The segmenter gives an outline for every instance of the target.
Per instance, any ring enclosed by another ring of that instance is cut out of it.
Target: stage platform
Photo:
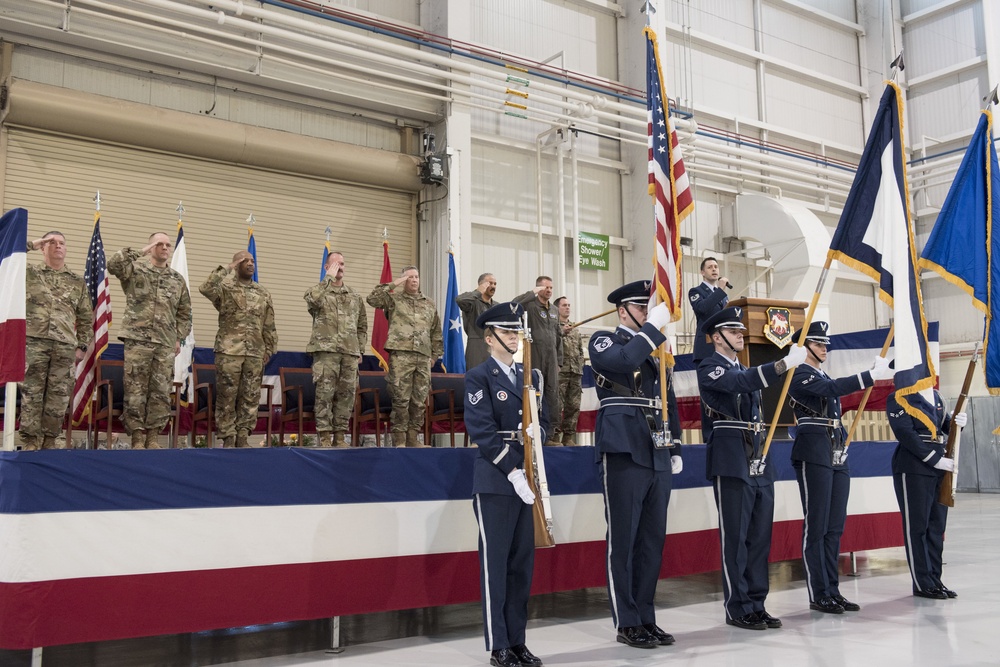
[[[470,502],[471,472],[476,449],[369,449],[329,450],[277,448],[244,450],[54,451],[0,454],[0,649],[19,649],[445,605],[479,599],[476,526]],[[533,594],[604,586],[604,517],[597,467],[591,447],[546,449],[546,464],[552,493],[557,548],[537,551]],[[713,494],[704,475],[703,446],[685,447],[685,471],[675,478],[662,577],[713,571],[720,567]],[[851,445],[852,491],[843,551],[864,551],[903,543],[888,464],[895,443],[861,442]],[[798,559],[801,554],[801,508],[788,454],[791,443],[776,442],[771,459],[778,475],[772,561]]]

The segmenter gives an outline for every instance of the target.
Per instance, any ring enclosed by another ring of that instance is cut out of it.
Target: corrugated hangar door
[[[303,351],[310,336],[311,320],[302,297],[307,289],[318,282],[327,225],[332,228],[331,245],[345,254],[346,283],[364,296],[378,283],[382,264],[382,231],[388,229],[391,262],[396,271],[416,258],[414,197],[411,193],[271,171],[21,129],[10,128],[8,136],[3,208],[24,207],[29,211],[29,238],[37,238],[54,229],[67,235],[67,265],[82,275],[92,230],[95,192],[101,191],[101,231],[108,256],[124,246],[142,247],[151,233],[161,230],[175,239],[178,203],[182,201],[197,346],[213,346],[218,318],[210,302],[197,291],[200,284],[217,265],[230,263],[234,253],[247,247],[247,218],[253,213],[260,283],[271,292],[275,305],[280,350]],[[112,313],[123,313],[125,299],[116,280],[112,278]],[[120,314],[112,325],[112,340],[116,339]]]

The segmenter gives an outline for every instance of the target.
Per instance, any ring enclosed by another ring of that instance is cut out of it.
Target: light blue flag
[[[889,82],[882,97],[847,200],[830,246],[828,256],[873,278],[879,285],[879,297],[893,309],[895,372],[894,380],[898,401],[907,413],[923,422],[933,434],[937,430],[924,411],[910,405],[906,397],[920,391],[933,388],[936,374],[928,352],[927,322],[923,311],[920,283],[916,272],[917,260],[908,205],[905,166],[905,151],[901,134],[903,105],[901,92],[895,82]]]
[[[992,117],[990,111],[984,109],[974,134],[921,256],[920,266],[934,271],[969,294],[974,306],[985,313],[984,359],[986,383],[991,394],[1000,395],[1000,327],[995,316],[997,306],[993,297],[1000,288],[1000,230],[996,227],[1000,219],[1000,171],[992,131]]]
[[[444,345],[443,366],[448,373],[466,373],[464,354],[462,315],[456,300],[458,292],[454,258],[453,253],[449,252],[449,277],[447,289],[445,315],[443,325],[443,339]]]
[[[253,277],[253,282],[258,282],[258,271],[257,258],[256,245],[254,237],[253,227],[251,225],[248,229],[248,247],[247,249],[253,258],[255,267]]]

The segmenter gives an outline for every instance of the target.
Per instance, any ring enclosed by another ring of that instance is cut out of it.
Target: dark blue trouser
[[[478,521],[481,593],[486,649],[492,651],[524,644],[528,601],[530,594],[535,547],[532,508],[516,496],[480,493],[475,495],[473,500],[474,510]]]
[[[850,486],[850,474],[847,468],[835,468],[802,461],[794,461],[794,466],[798,483],[804,518],[803,527],[803,557],[810,603],[827,596],[840,595],[838,564],[841,538],[844,530]]]
[[[607,559],[608,589],[613,622],[617,628],[655,623],[654,596],[660,573],[666,529],[667,508],[672,486],[672,476],[670,470],[658,471],[635,464],[629,454],[604,454],[601,469],[607,520]]]
[[[727,617],[731,619],[738,618],[752,612],[762,611],[769,588],[768,571],[768,558],[770,550],[774,505],[774,484],[767,483],[759,485],[738,478],[715,476],[714,492],[718,510],[721,547],[724,602]]]
[[[907,473],[893,473],[894,487],[903,522],[904,544],[912,579],[914,592],[936,588],[942,585],[943,544],[948,508],[937,502],[938,491],[942,480],[942,476],[930,476]]]

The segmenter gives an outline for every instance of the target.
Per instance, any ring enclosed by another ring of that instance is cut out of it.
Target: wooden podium
[[[759,298],[744,298],[728,302],[728,307],[737,307],[742,309],[742,323],[748,328],[744,335],[744,349],[739,355],[740,362],[746,367],[755,366],[779,360],[786,355],[791,344],[795,344],[805,320],[805,311],[809,304],[805,302],[776,300]],[[765,336],[765,327],[771,322],[767,311],[773,308],[787,309],[789,316],[789,322],[793,330],[789,344],[779,347]],[[762,418],[769,424],[772,420],[785,377],[781,375],[779,381],[762,390]],[[786,427],[794,424],[793,414],[786,398],[778,425]]]

